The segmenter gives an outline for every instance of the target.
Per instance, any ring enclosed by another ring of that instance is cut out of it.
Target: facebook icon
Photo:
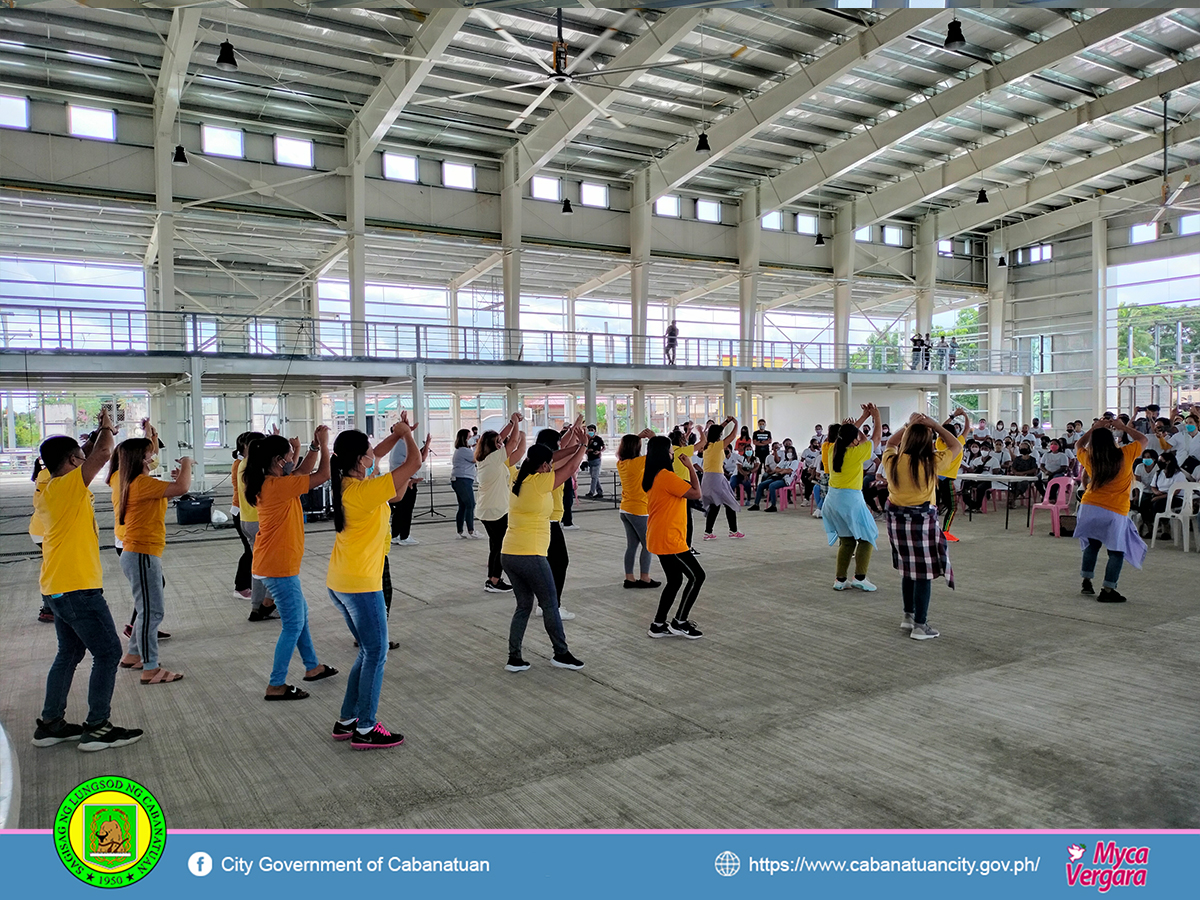
[[[191,873],[198,877],[207,876],[212,870],[213,866],[211,856],[203,851],[192,854],[189,858],[188,863],[188,868]]]

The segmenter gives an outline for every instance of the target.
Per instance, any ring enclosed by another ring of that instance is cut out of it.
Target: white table
[[[973,481],[1002,482],[1010,486],[1015,483],[1028,483],[1032,484],[1041,481],[1040,476],[1028,476],[984,473],[960,473],[959,478],[963,480]],[[1005,529],[1009,528],[1009,512],[1011,508],[1006,501]],[[1027,506],[1027,527],[1029,526],[1032,506],[1032,496]],[[973,521],[971,510],[967,509],[969,521]],[[1008,498],[1010,502],[1012,498],[1010,489]]]

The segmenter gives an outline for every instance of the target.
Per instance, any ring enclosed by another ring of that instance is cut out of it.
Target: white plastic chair
[[[1155,515],[1151,544],[1151,548],[1155,547],[1160,523],[1164,521],[1170,521],[1173,543],[1178,544],[1180,539],[1176,534],[1176,526],[1179,526],[1182,547],[1185,554],[1189,549],[1189,537],[1193,529],[1197,530],[1198,548],[1200,548],[1200,522],[1192,512],[1193,498],[1200,494],[1200,484],[1180,484],[1171,486],[1168,492],[1165,512]],[[1181,509],[1174,511],[1176,497],[1181,498]]]

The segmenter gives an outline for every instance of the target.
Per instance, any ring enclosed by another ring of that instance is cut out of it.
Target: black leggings
[[[659,559],[665,574],[665,582],[655,619],[655,623],[664,624],[674,602],[675,597],[686,578],[687,584],[684,588],[678,612],[674,619],[680,622],[687,620],[705,579],[705,573],[695,556],[688,551],[680,554],[660,555]]]
[[[252,584],[251,572],[253,556],[253,550],[241,527],[240,514],[233,519],[236,530],[242,542],[244,550],[239,560],[235,576],[234,591],[240,591],[250,590]]]
[[[507,515],[495,520],[483,520],[483,524],[488,535],[489,541],[489,552],[487,572],[488,578],[500,580],[503,574],[501,559],[501,549],[507,528],[508,519]]]
[[[714,525],[722,505],[718,504],[709,507],[707,511],[705,533],[712,534]],[[724,506],[730,533],[737,533],[737,516],[736,512],[732,507]]]
[[[560,522],[550,521],[550,541],[547,553],[547,558],[552,574],[558,599],[561,607],[566,575],[569,564],[569,556]]]

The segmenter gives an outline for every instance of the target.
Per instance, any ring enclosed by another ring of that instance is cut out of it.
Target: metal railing
[[[1023,375],[1033,373],[1031,354],[1012,351],[989,352],[962,345],[953,359],[945,348],[934,348],[927,360],[896,346],[681,337],[669,348],[663,338],[618,334],[473,327],[414,322],[354,321],[337,318],[316,319],[99,308],[0,305],[4,351],[147,352],[222,354],[346,359],[363,358],[392,360],[509,362],[631,366],[777,369],[793,371],[852,370],[881,372],[936,371]]]

